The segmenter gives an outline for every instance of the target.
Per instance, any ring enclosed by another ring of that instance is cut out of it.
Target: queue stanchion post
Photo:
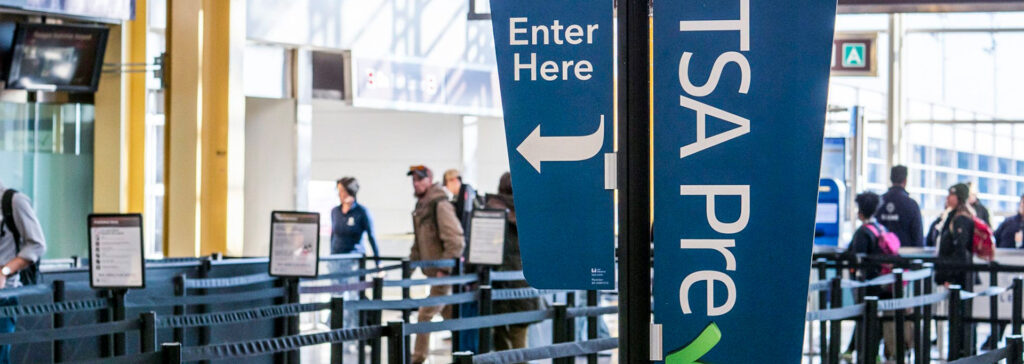
[[[552,321],[552,343],[555,344],[562,343],[570,341],[568,336],[570,335],[568,321],[570,320],[567,316],[567,305],[564,303],[553,303],[554,317]],[[572,363],[572,358],[557,358],[553,359],[553,364],[568,364]]]
[[[479,291],[479,310],[480,316],[490,316],[493,312],[492,290],[491,286],[481,285]],[[493,343],[493,328],[490,327],[480,328],[479,341],[479,346],[478,348],[480,353],[487,353],[492,351]]]
[[[292,304],[299,303],[300,299],[300,282],[299,278],[289,278],[286,282],[287,291],[286,304]],[[287,317],[287,334],[290,336],[300,334],[300,320],[299,313]],[[289,364],[299,364],[301,361],[301,350],[297,349],[286,353]]]
[[[126,319],[125,298],[127,291],[126,289],[113,289],[111,292],[112,321],[122,321]],[[126,351],[126,343],[125,332],[113,333],[113,356],[119,356],[124,355]]]
[[[592,340],[598,338],[598,316],[587,316],[587,323],[588,339]],[[599,303],[598,298],[598,290],[587,290],[587,307],[597,307]],[[587,364],[597,364],[598,360],[598,355],[595,353],[587,355]]]
[[[921,356],[922,340],[921,330],[922,326],[922,306],[916,306],[913,310],[914,315],[913,324],[913,346],[915,360],[915,364],[920,364],[921,362],[918,358]],[[913,281],[912,285],[913,289],[913,295],[919,298],[922,294],[922,279],[918,279]],[[922,268],[923,261],[919,259],[912,260],[912,268],[915,270],[920,271]]]
[[[473,353],[469,352],[457,352],[453,354],[453,364],[473,364]]]
[[[451,346],[453,352],[458,352],[461,348],[460,331],[451,331]],[[455,276],[462,275],[464,271],[464,266],[461,257],[453,258],[454,264],[452,271],[452,275]],[[461,318],[461,310],[459,304],[453,304],[449,306],[451,310],[451,317],[455,319]],[[452,285],[452,294],[457,294],[462,293],[463,289],[461,284]]]
[[[357,343],[357,362],[360,364],[366,363],[366,353],[365,351],[368,344],[366,340],[359,340]],[[363,327],[367,325],[368,318],[367,311],[362,310],[357,311],[358,327]],[[358,269],[363,272],[367,267],[367,262],[365,257],[358,259]],[[358,300],[364,300],[368,298],[366,295],[365,290],[358,290]],[[360,283],[366,281],[366,274],[360,274],[358,280]]]
[[[1024,364],[1024,341],[1022,341],[1022,336],[1014,334],[1007,337],[1006,339],[1006,343],[1010,350],[1007,361],[1008,364]]]
[[[181,343],[177,342],[171,343],[164,343],[161,345],[161,349],[163,364],[177,364],[182,363]]]
[[[905,364],[906,347],[905,336],[905,311],[902,309],[893,310],[894,317],[895,333],[896,360],[897,364]],[[894,282],[892,286],[892,293],[894,299],[904,298],[904,281],[903,277],[904,271],[901,267],[893,270],[894,278]]]
[[[401,276],[403,280],[411,279],[414,270],[412,267],[411,262],[407,257],[401,260]],[[411,362],[410,352],[411,340],[407,337],[403,339],[405,362]],[[411,287],[402,287],[402,299],[411,299]],[[402,320],[407,323],[409,323],[412,310],[408,309],[404,309],[402,312]]]
[[[827,343],[826,339],[827,333],[827,328],[823,321],[819,321],[819,353],[821,362],[825,362],[827,359]],[[816,268],[819,282],[827,280],[827,260],[824,258],[818,258],[816,262]],[[828,303],[826,290],[820,290],[818,293],[818,309],[821,310],[826,309]],[[811,349],[813,355],[813,346]]]
[[[342,329],[344,328],[344,298],[341,296],[332,296],[330,302],[330,328],[332,331]],[[331,344],[331,350],[330,363],[342,363],[343,361],[345,342],[337,342]]]
[[[187,279],[187,275],[183,273],[175,277],[173,282],[174,288],[174,295],[180,297],[184,297],[187,295],[187,291],[185,287]],[[180,343],[185,343],[185,328],[181,327],[175,327],[173,330],[173,341]],[[173,309],[173,316],[179,316],[186,315],[187,310],[185,305],[175,305]]]
[[[1021,335],[1022,316],[1022,303],[1024,303],[1024,297],[1021,296],[1024,294],[1024,279],[1018,276],[1013,279],[1013,298],[1011,326],[1012,326],[1011,331],[1013,335]]]
[[[370,347],[371,349],[370,360],[372,364],[381,364],[381,338],[378,337],[370,340]],[[383,285],[384,279],[381,277],[373,277],[372,296],[372,300],[379,301],[383,299]],[[369,325],[380,325],[382,321],[382,310],[369,311],[370,316],[369,321]]]
[[[998,342],[1000,337],[1002,336],[1002,331],[999,322],[998,311],[999,299],[999,295],[993,295],[989,297],[989,322],[991,330],[990,333],[990,339]],[[989,264],[989,287],[999,287],[998,278],[998,263],[992,260]]]
[[[289,317],[279,317],[274,320],[274,333],[275,337],[282,337],[287,335],[289,330]],[[284,352],[280,352],[273,354],[273,363],[284,363],[288,362],[288,354]],[[279,277],[274,280],[274,288],[284,288],[287,293],[288,282],[288,278],[283,277]],[[274,305],[279,305],[286,304],[288,299],[287,294],[285,296],[274,299]]]
[[[71,266],[73,268],[79,268],[82,266],[80,257],[76,255],[72,255],[71,258],[72,261]]]
[[[144,353],[153,352],[156,350],[157,343],[158,341],[156,323],[156,316],[155,312],[149,311],[140,314],[141,329],[140,330],[140,351]]]
[[[52,287],[53,302],[55,303],[64,302],[66,292],[65,285],[65,281],[61,280],[56,280],[51,283]],[[54,340],[52,345],[53,355],[53,362],[58,363],[64,361],[64,344],[62,340]],[[52,327],[56,329],[64,327],[65,321],[64,313],[59,312],[53,313],[53,323]]]
[[[918,356],[919,357],[918,364],[926,364],[931,362],[931,338],[932,316],[933,310],[932,305],[923,305],[922,312],[921,337]],[[926,276],[923,280],[923,295],[929,295],[933,293],[934,264],[929,262],[922,265],[924,269],[932,270],[933,274]]]
[[[829,354],[827,363],[834,364],[839,364],[840,356],[840,350],[842,330],[842,319],[830,321],[829,345],[828,352]],[[841,285],[842,279],[840,273],[831,280],[831,308],[835,309],[841,307],[843,298]]]
[[[878,355],[878,335],[879,331],[878,306],[878,297],[873,296],[869,296],[864,298],[865,310],[863,315],[862,328],[863,332],[861,337],[865,340],[861,340],[862,349],[860,353],[861,364],[874,364]]]
[[[387,324],[388,350],[388,364],[405,364],[406,360],[404,327],[405,323],[402,321],[389,321]]]
[[[571,338],[570,342],[571,341],[575,341],[576,323],[576,319],[572,318],[567,320],[567,330],[569,335],[567,337]],[[571,291],[566,293],[566,304],[567,308],[572,308],[576,306],[576,291]]]
[[[201,278],[209,278],[212,270],[212,261],[209,257],[205,257],[200,260],[198,275]],[[199,327],[198,340],[200,346],[207,345],[211,342],[211,329],[207,324]],[[198,305],[196,309],[198,313],[203,314],[207,313],[209,309],[208,305]],[[206,289],[197,289],[196,294],[200,296],[204,296],[208,293]],[[199,363],[209,363],[209,361],[202,361]]]
[[[963,328],[961,309],[961,287],[958,285],[949,285],[949,291],[948,320],[949,324],[948,341],[948,349],[947,360],[951,361],[961,358],[961,351]]]

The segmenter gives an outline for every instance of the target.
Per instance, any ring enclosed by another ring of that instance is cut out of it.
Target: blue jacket
[[[331,253],[336,254],[357,253],[365,255],[365,249],[361,243],[363,235],[365,232],[375,257],[379,257],[379,252],[374,233],[372,219],[364,207],[354,202],[347,214],[342,212],[340,205],[331,210],[332,231],[331,238]]]
[[[924,246],[923,231],[921,211],[918,204],[912,199],[904,188],[893,186],[882,197],[882,203],[875,215],[878,222],[892,232],[899,238],[901,246],[908,247],[919,247]]]
[[[999,226],[994,233],[997,248],[1016,248],[1015,235],[1016,233],[1024,230],[1024,217],[1019,214],[1006,218]]]

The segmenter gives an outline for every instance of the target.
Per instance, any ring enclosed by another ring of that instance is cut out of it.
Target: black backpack
[[[3,236],[4,228],[11,233],[15,242],[16,252],[20,252],[23,241],[20,232],[17,228],[14,220],[13,199],[17,191],[13,189],[7,189],[4,193],[0,202],[0,210],[2,210],[3,227],[0,230],[0,236]],[[33,285],[39,282],[39,276],[38,261],[36,261],[18,272],[22,285]]]

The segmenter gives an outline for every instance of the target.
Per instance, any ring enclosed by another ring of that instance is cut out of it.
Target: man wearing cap
[[[461,257],[465,246],[463,230],[454,208],[440,183],[434,184],[430,168],[420,165],[410,167],[407,175],[412,177],[412,183],[417,202],[413,214],[414,240],[410,253],[410,261],[450,259]],[[412,357],[413,363],[422,363],[426,361],[429,350],[429,333],[416,334],[414,350]],[[443,309],[443,305],[419,308],[417,322],[428,322]],[[432,277],[444,277],[451,272],[446,268],[421,268],[425,276]],[[449,294],[451,286],[439,286],[430,287],[430,296],[441,296]]]
[[[907,166],[897,165],[891,169],[890,179],[893,185],[882,197],[882,204],[874,216],[879,223],[892,232],[899,238],[901,246],[908,246],[919,247],[924,245],[921,211],[917,202],[912,199],[906,190],[908,171]]]

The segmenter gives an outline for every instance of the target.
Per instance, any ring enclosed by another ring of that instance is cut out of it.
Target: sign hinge
[[[617,187],[617,153],[606,153],[604,156],[605,165],[604,181],[605,189],[610,190],[615,190]]]
[[[663,354],[662,345],[662,325],[651,323],[650,326],[650,361],[663,361],[662,352]]]

